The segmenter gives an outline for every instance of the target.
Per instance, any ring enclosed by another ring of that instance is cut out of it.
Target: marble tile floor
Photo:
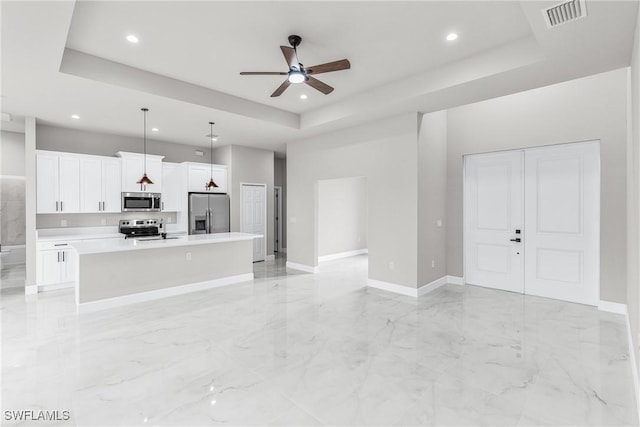
[[[76,314],[70,290],[52,291],[26,300],[22,294],[3,294],[0,306],[2,325],[2,425],[281,425],[285,426],[348,425],[528,426],[638,425],[623,317],[580,305],[469,286],[446,285],[417,299],[366,288],[367,256],[323,263],[319,274],[287,274],[282,259],[259,264],[253,282],[92,313]],[[5,418],[6,410],[70,411],[69,421],[19,423]]]
[[[0,289],[15,288],[20,288],[24,289],[25,283],[25,276],[26,272],[24,263],[19,264],[0,265]]]

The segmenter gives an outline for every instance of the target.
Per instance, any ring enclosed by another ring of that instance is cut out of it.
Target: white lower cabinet
[[[42,287],[49,286],[61,286],[65,284],[72,286],[76,279],[76,272],[77,252],[66,243],[47,243],[45,244],[40,244],[37,259],[37,285]]]

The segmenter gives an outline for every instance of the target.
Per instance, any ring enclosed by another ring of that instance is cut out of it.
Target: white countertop
[[[210,234],[169,236],[176,238],[170,239],[151,240],[129,239],[124,239],[121,234],[119,238],[108,238],[84,240],[74,242],[70,242],[71,246],[76,249],[79,255],[114,252],[164,248],[184,246],[225,243],[237,241],[250,240],[263,236],[254,234],[235,232],[229,233],[218,233]]]

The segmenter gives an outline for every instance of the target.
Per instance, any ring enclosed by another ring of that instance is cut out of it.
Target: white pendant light
[[[141,179],[137,182],[140,186],[153,184],[153,181],[147,176],[146,161],[146,113],[148,112],[148,108],[140,108],[143,113],[143,136],[144,158],[144,173]]]

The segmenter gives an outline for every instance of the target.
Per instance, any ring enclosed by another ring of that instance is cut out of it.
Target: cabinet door
[[[111,213],[121,212],[121,161],[118,159],[102,159],[102,208],[104,212],[113,212]]]
[[[37,186],[37,213],[54,213],[59,212],[59,202],[58,171],[59,167],[57,155],[39,154],[37,156],[36,174]]]
[[[209,181],[211,177],[211,167],[208,165],[197,165],[193,164],[188,166],[189,170],[188,177],[188,192],[206,192],[206,186]]]
[[[143,191],[141,185],[136,183],[142,176],[144,167],[142,158],[137,158],[123,157],[121,166],[122,168],[122,177],[121,186],[122,192],[138,192]]]
[[[101,211],[102,194],[102,176],[101,169],[102,163],[99,158],[89,157],[85,157],[80,160],[80,212],[97,212]]]
[[[218,193],[227,193],[227,166],[214,165],[213,172],[213,176],[214,182],[219,186],[212,189],[213,192]]]
[[[162,210],[170,212],[178,212],[182,210],[181,179],[181,168],[178,164],[163,163],[162,186]]]
[[[59,284],[61,256],[61,251],[55,250],[39,251],[41,269],[40,267],[37,277],[37,284],[41,285]]]
[[[162,193],[162,160],[147,158],[147,175],[154,183],[144,186],[144,191],[156,193]]]
[[[78,157],[66,156],[59,156],[59,188],[61,211],[64,213],[76,213],[80,212],[80,188],[79,184],[80,176],[80,161]]]
[[[76,280],[75,273],[76,275],[76,269],[75,269],[77,257],[77,252],[74,250],[66,250],[60,251],[61,257],[59,279],[59,283],[72,282]]]

